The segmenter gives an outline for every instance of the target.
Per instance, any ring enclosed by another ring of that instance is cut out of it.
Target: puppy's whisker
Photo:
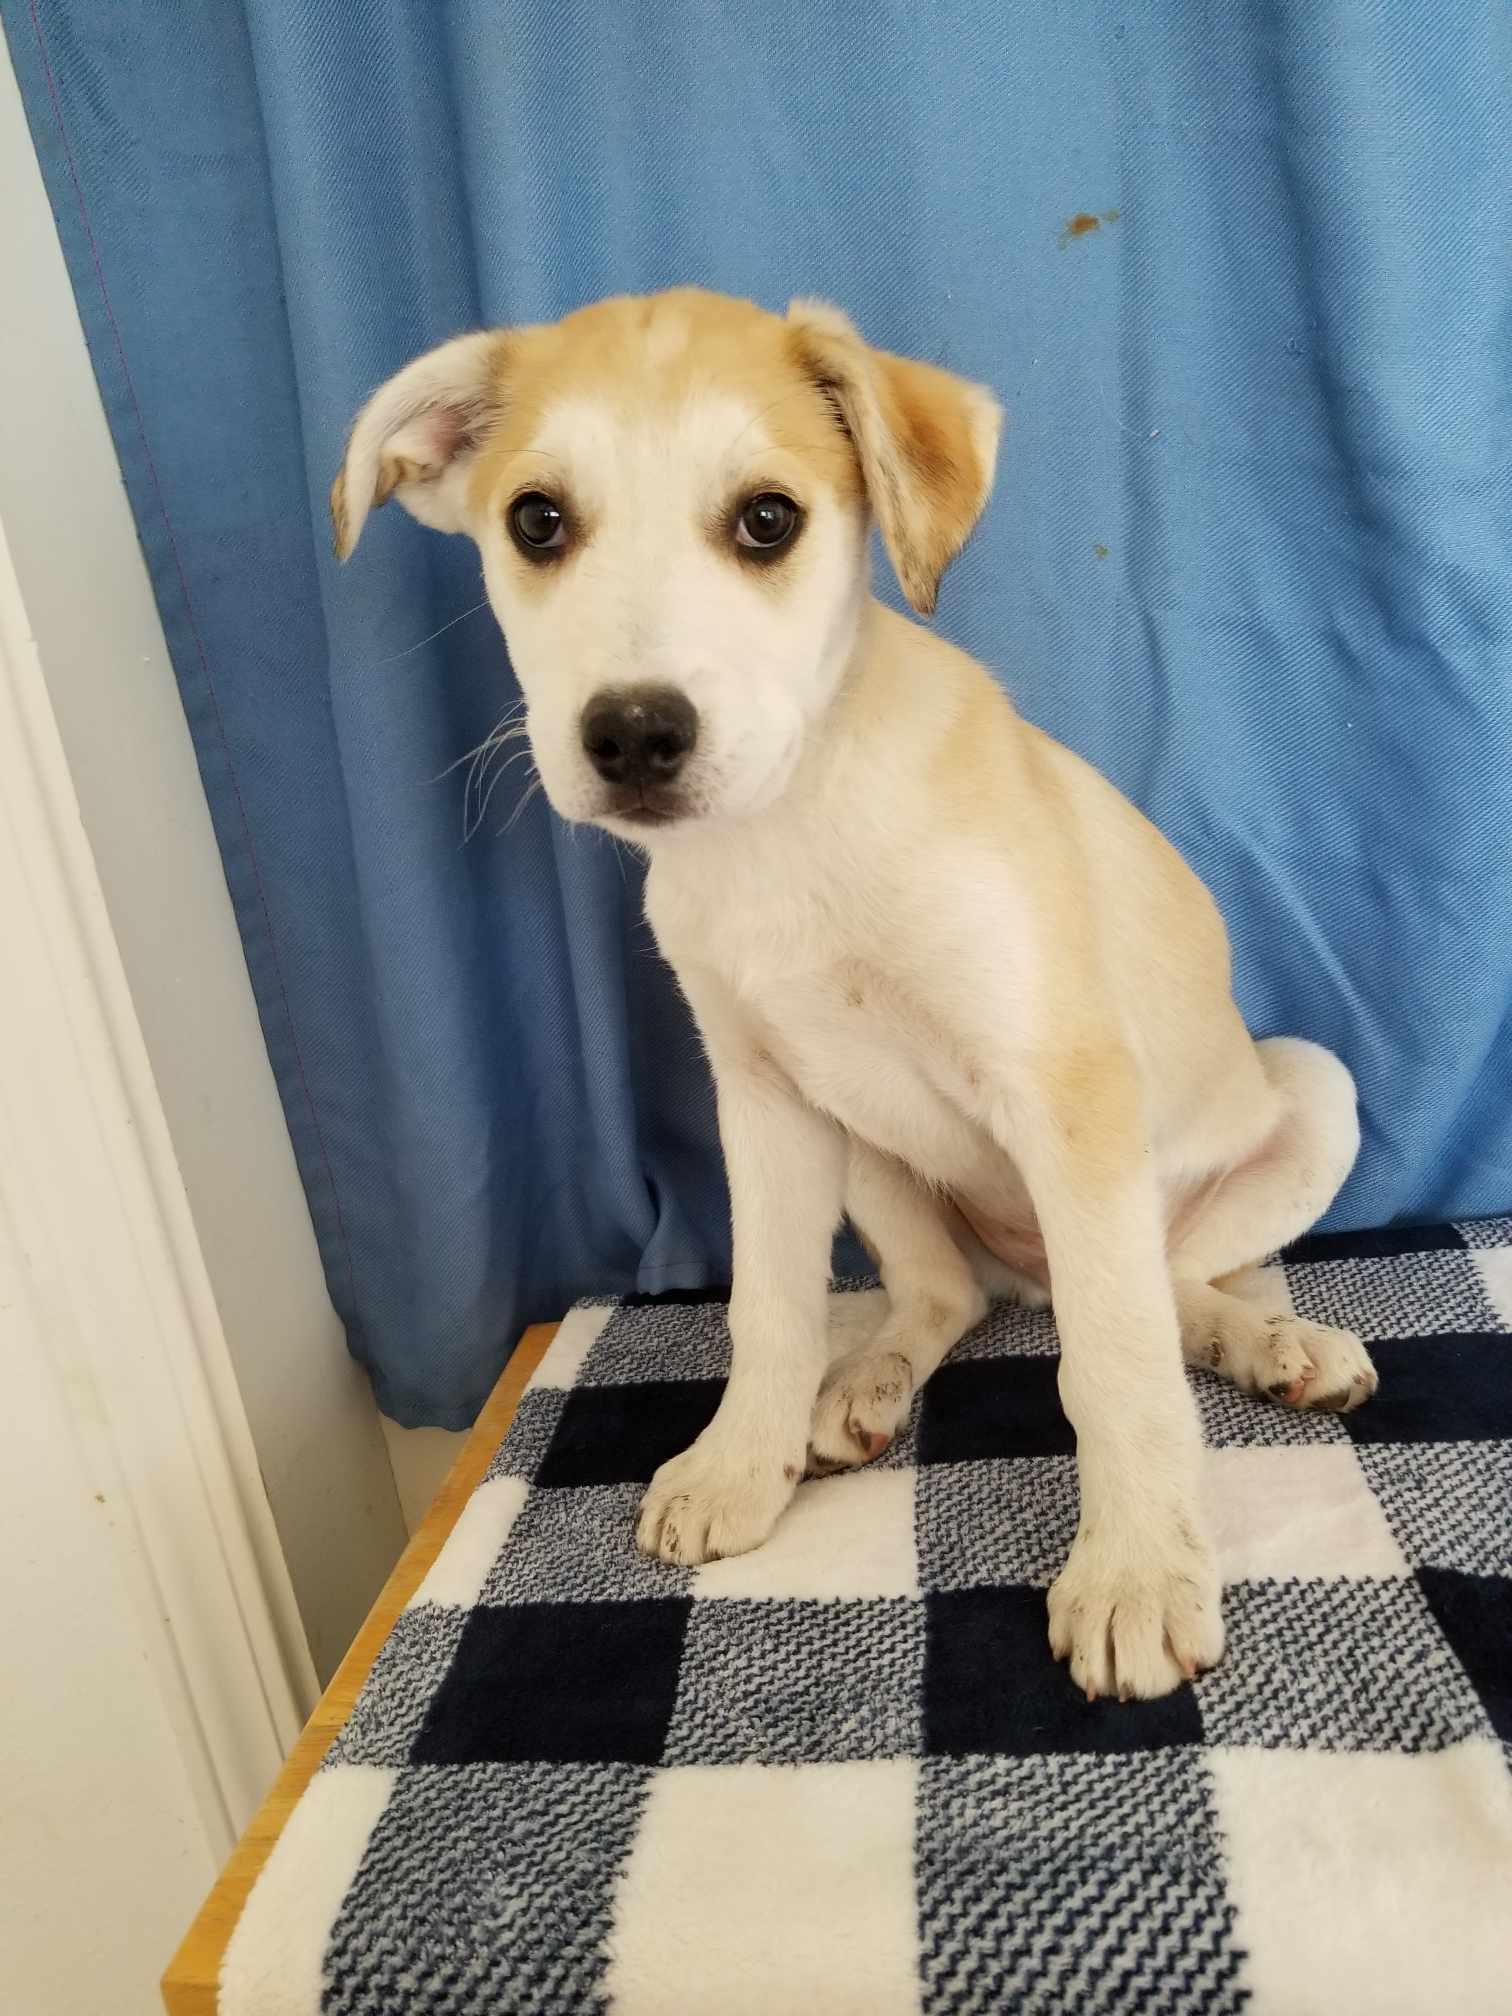
[[[504,769],[500,768],[493,776],[481,798],[476,816],[472,823],[468,838],[477,833],[486,818],[489,804],[504,775]]]
[[[481,779],[504,744],[500,735],[495,731],[474,753],[474,759],[469,771],[469,783]]]
[[[471,829],[469,823],[469,807],[475,794],[481,799],[482,790],[497,746],[496,740],[490,739],[479,746],[473,755],[464,785],[463,802],[463,822],[464,844]]]
[[[531,753],[527,748],[515,752],[505,760],[501,762],[493,773],[495,780],[520,762],[530,760]]]
[[[464,839],[467,833],[469,816],[468,809],[479,777],[481,764],[483,759],[482,751],[475,753],[464,783],[463,804],[462,810]]]
[[[533,798],[539,794],[543,788],[540,778],[536,776],[531,781],[501,832],[506,834],[512,830]]]
[[[479,744],[465,752],[428,781],[433,784],[443,781],[464,764],[474,764],[500,743],[522,736],[528,732],[528,727],[521,717],[525,702],[521,700],[511,707],[484,739]]]
[[[441,783],[463,765],[475,761],[479,755],[489,744],[486,742],[466,751],[441,771],[426,781],[432,785]]]
[[[510,766],[506,764],[495,767],[486,766],[480,774],[475,794],[476,810],[472,818],[469,831],[475,833],[485,818],[488,804],[500,780]]]
[[[500,770],[506,770],[521,760],[528,758],[532,754],[529,745],[515,750],[506,756],[507,742],[502,739],[490,745],[482,764],[478,779],[479,787],[491,775]]]
[[[376,661],[376,669],[398,662],[423,648],[471,616],[489,606],[486,597],[480,601],[442,625],[436,630],[392,656]]]

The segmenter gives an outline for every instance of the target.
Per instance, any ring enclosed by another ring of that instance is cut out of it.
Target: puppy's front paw
[[[1157,1698],[1217,1663],[1224,1646],[1219,1575],[1210,1549],[1186,1520],[1174,1517],[1154,1530],[1132,1528],[1109,1540],[1079,1532],[1065,1568],[1049,1592],[1050,1645],[1056,1659],[1069,1658],[1071,1679],[1088,1697]]]
[[[663,1464],[654,1476],[641,1503],[635,1539],[642,1551],[673,1564],[689,1566],[753,1550],[765,1541],[794,1493],[799,1474],[799,1465],[761,1464],[730,1457],[727,1447],[706,1434],[683,1453]]]

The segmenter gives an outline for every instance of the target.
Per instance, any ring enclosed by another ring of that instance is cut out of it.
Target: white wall
[[[351,1362],[329,1300],[259,1026],[188,734],[8,57],[0,56],[0,258],[5,304],[0,319],[0,513],[151,1065],[299,1610],[288,1630],[304,1633],[318,1673],[328,1675],[360,1623],[403,1542],[404,1527],[376,1410],[364,1377]]]
[[[429,1428],[405,1429],[384,1416],[382,1424],[403,1515],[409,1532],[415,1532],[467,1439],[466,1433]]]

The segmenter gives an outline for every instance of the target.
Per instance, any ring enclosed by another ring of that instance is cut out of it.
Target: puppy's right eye
[[[748,499],[738,516],[735,535],[737,543],[744,547],[769,554],[787,542],[800,522],[799,508],[792,499],[778,492],[765,492]]]
[[[562,507],[543,493],[530,491],[517,498],[511,506],[508,515],[509,528],[517,546],[529,557],[540,556],[562,547],[566,540],[566,521]]]

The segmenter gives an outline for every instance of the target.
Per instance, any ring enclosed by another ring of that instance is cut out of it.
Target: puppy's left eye
[[[543,554],[562,547],[566,539],[565,515],[560,505],[543,493],[528,492],[514,500],[508,515],[509,526],[518,547],[532,554]]]
[[[781,546],[791,538],[800,520],[799,507],[792,499],[780,493],[768,492],[752,497],[742,508],[737,521],[735,536],[739,545],[763,551],[771,551]]]

